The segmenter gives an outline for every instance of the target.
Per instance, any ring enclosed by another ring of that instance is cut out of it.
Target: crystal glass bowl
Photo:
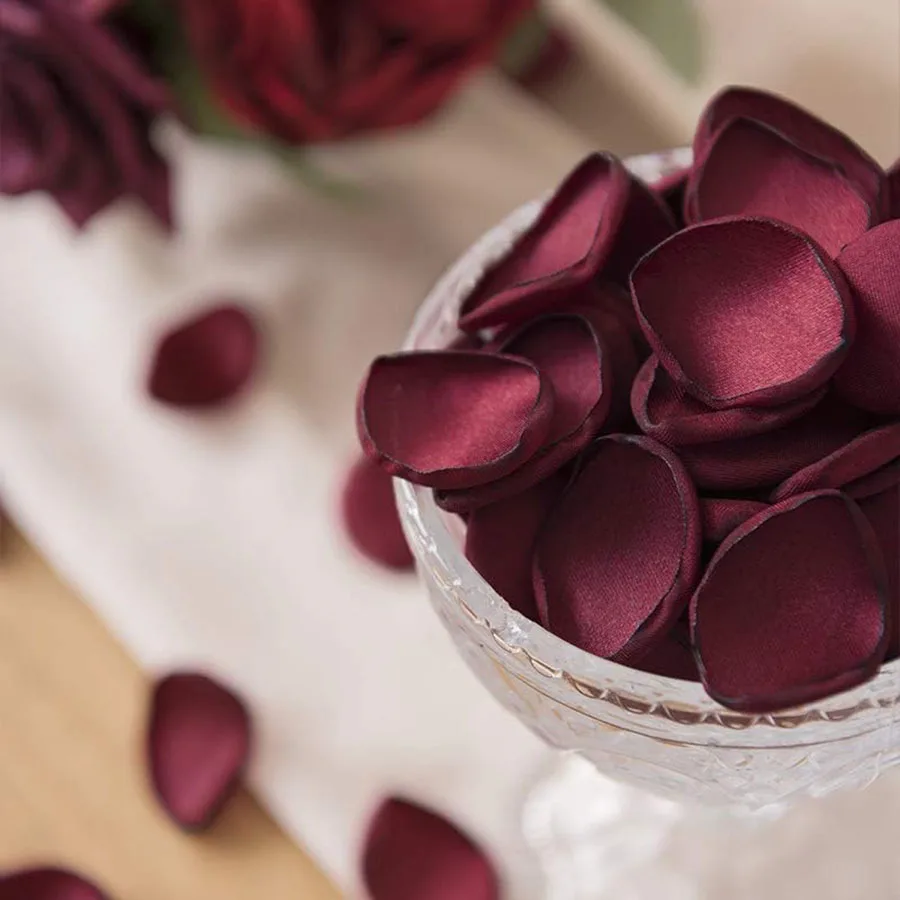
[[[819,702],[776,714],[750,715],[730,711],[712,700],[698,684],[643,673],[582,652],[513,611],[466,560],[462,548],[462,524],[436,507],[431,490],[397,481],[396,492],[404,528],[433,605],[469,666],[502,704],[551,745],[580,754],[608,776],[677,801],[693,801],[752,811],[807,795],[821,795],[840,788],[862,788],[900,760],[900,660],[884,666],[876,678],[861,687]],[[422,306],[406,343],[407,350],[445,347],[457,334],[455,323],[458,307],[486,267],[499,258],[534,220],[543,202],[538,200],[519,209],[481,239],[445,275]],[[630,159],[631,171],[650,183],[688,163],[690,151],[680,150]]]

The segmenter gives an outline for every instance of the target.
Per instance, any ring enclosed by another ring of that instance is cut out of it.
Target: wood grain
[[[244,900],[249,897],[338,900],[338,894],[245,791],[238,795],[212,831],[201,836],[187,836],[171,825],[147,791],[140,753],[147,692],[146,679],[91,612],[20,539],[6,533],[7,551],[0,570],[0,871],[28,864],[49,863],[72,867],[95,879],[114,898],[153,900],[164,898]]]

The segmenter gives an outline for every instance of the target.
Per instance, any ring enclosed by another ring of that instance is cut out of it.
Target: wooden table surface
[[[141,741],[148,687],[146,678],[83,602],[18,538],[6,531],[6,552],[0,566],[0,872],[26,864],[47,863],[68,866],[83,872],[120,900],[248,900],[338,900],[338,895],[314,866],[279,830],[249,794],[242,791],[210,833],[189,837],[170,824],[148,792],[142,765]]]

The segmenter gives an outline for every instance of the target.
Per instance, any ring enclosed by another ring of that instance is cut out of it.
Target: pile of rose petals
[[[589,156],[561,185],[530,229],[481,278],[460,306],[459,327],[465,337],[446,350],[406,352],[376,359],[359,393],[358,428],[364,451],[384,472],[433,489],[438,506],[465,518],[467,558],[514,609],[583,650],[651,673],[702,681],[711,697],[732,708],[762,713],[814,701],[862,683],[900,651],[900,163],[887,173],[848,137],[790,102],[754,89],[731,88],[711,101],[696,131],[693,166],[648,189],[610,154]]]

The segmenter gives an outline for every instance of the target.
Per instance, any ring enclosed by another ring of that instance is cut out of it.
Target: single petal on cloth
[[[470,838],[441,816],[405,800],[393,798],[385,801],[376,812],[370,824],[364,845],[361,868],[367,896],[371,900],[499,900],[500,890],[497,876],[492,864],[483,851]]]
[[[855,328],[851,293],[837,267],[811,239],[787,225],[768,219],[731,218],[695,225],[670,238],[645,257],[632,274],[632,293],[638,316],[649,343],[671,377],[689,393],[715,409],[742,406],[778,406],[800,398],[827,383],[850,350]]]
[[[536,537],[551,507],[565,485],[565,479],[557,474],[512,497],[473,511],[467,522],[465,550],[466,556],[479,573],[512,608],[533,621],[539,621],[532,581],[532,566]]]
[[[641,431],[654,439],[671,446],[678,446],[738,439],[777,430],[805,415],[825,397],[828,389],[825,385],[797,400],[775,407],[738,407],[722,410],[715,410],[693,397],[673,380],[659,363],[658,357],[654,355],[647,359],[633,383],[631,397],[632,413]]]
[[[165,677],[155,685],[152,696],[147,737],[149,769],[152,784],[159,801],[173,819],[184,829],[194,831],[209,827],[238,787],[251,751],[252,734],[250,715],[241,700],[226,687],[201,673],[180,672]]]
[[[891,488],[858,501],[860,507],[877,537],[887,571],[889,587],[890,635],[887,658],[894,659],[900,656],[900,483],[895,483]]]
[[[750,119],[738,118],[727,122],[713,139],[704,158],[698,162],[687,189],[690,199],[686,204],[699,221],[737,215],[769,217],[785,222],[810,236],[830,254],[835,257],[844,246],[862,235],[872,225],[873,213],[866,199],[836,163],[824,160],[802,149],[768,126]]]
[[[884,658],[888,642],[887,577],[875,536],[858,505],[838,492],[826,491],[788,499],[751,519],[730,535],[715,554],[691,603],[692,634],[703,682],[710,695],[725,706],[748,712],[764,713],[814,701],[855,686],[874,676]]]
[[[414,561],[403,532],[395,500],[392,478],[373,461],[362,455],[350,469],[342,490],[341,509],[344,528],[353,545],[370,560],[387,568],[402,571],[412,570]]]
[[[791,496],[816,490],[841,488],[873,474],[900,458],[900,422],[868,431],[826,457],[797,472],[778,487],[771,496],[772,502],[777,502]]]
[[[628,665],[648,652],[672,626],[686,606],[700,573],[701,524],[697,494],[679,460],[665,447],[643,436],[615,435],[598,440],[546,520],[537,539],[533,573],[535,594],[543,626],[584,651]]]
[[[866,233],[843,250],[837,261],[854,294],[857,323],[856,339],[847,359],[835,376],[835,386],[851,403],[873,412],[886,415],[900,415],[900,219],[883,224]]]
[[[715,96],[706,107],[700,118],[694,141],[695,160],[703,158],[709,145],[723,126],[734,118],[744,118],[756,120],[769,126],[809,153],[839,166],[868,201],[873,210],[884,212],[887,201],[886,179],[884,171],[874,159],[845,134],[789,100],[759,89],[744,87],[728,87]]]
[[[439,504],[448,511],[463,512],[510,497],[538,483],[564,466],[596,437],[604,426],[610,409],[612,393],[611,363],[604,342],[589,317],[561,312],[541,317],[500,340],[495,349],[504,354],[526,359],[533,364],[552,387],[554,399],[553,417],[542,447],[526,462],[510,474],[488,484],[467,490],[442,492],[438,497]]]
[[[534,455],[543,445],[552,425],[554,410],[553,386],[529,360],[504,355],[462,351],[408,352],[378,358],[371,366],[359,397],[358,432],[364,451],[392,475],[436,488],[455,489],[476,487],[508,475]]]
[[[828,456],[855,439],[868,428],[869,417],[830,394],[809,413],[779,430],[736,440],[724,440],[705,444],[679,447],[679,456],[696,484],[702,489],[716,491],[771,489],[800,470]]]
[[[19,870],[0,876],[0,900],[108,900],[107,896],[97,887],[81,876],[69,870],[51,867]]]
[[[628,172],[620,161],[611,155],[593,154],[581,163],[561,185],[532,226],[501,260],[488,269],[462,304],[459,323],[463,331],[475,331],[487,327],[519,324],[533,317],[572,302],[573,295],[600,275],[624,284],[635,263],[650,248],[676,230],[667,208],[646,186]]]
[[[231,399],[245,387],[256,370],[260,344],[257,326],[250,313],[242,307],[229,304],[216,307],[174,327],[159,340],[151,366],[148,388],[154,398],[168,405],[189,408],[199,408],[219,405]]]
[[[767,509],[767,504],[757,501],[743,499],[721,498],[700,498],[700,506],[704,541],[719,544],[745,522]]]

